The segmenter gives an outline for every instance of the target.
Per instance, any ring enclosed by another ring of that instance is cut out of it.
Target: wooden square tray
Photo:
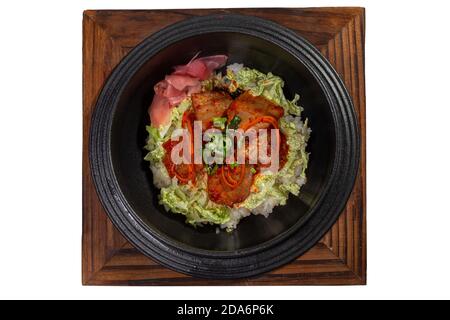
[[[83,233],[82,280],[84,285],[361,285],[366,283],[366,168],[364,50],[365,32],[365,14],[363,8],[317,8],[297,9],[239,9],[183,10],[119,11],[85,10],[83,18]],[[354,188],[346,206],[339,219],[325,237],[308,252],[293,262],[278,269],[255,278],[236,280],[208,280],[195,278],[169,270],[141,254],[125,240],[108,219],[97,196],[90,173],[88,157],[88,140],[91,115],[98,95],[106,78],[127,52],[149,35],[168,25],[192,16],[204,15],[214,13],[236,13],[256,16],[272,20],[293,30],[314,44],[331,63],[344,80],[353,100],[360,126],[362,150],[359,172]]]

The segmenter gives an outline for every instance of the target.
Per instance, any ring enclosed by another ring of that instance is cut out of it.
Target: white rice
[[[235,229],[240,220],[250,215],[251,214],[250,210],[249,210],[245,208],[234,208],[230,210],[230,220],[226,223],[221,225],[221,228],[224,229],[230,230]]]
[[[266,217],[267,218],[273,211],[274,207],[278,206],[280,204],[279,200],[273,197],[268,197],[267,199],[258,206],[250,211],[255,215],[262,215]]]

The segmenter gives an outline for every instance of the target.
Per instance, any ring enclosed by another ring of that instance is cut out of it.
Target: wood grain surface
[[[86,10],[83,15],[83,234],[82,281],[84,285],[362,285],[366,283],[366,172],[364,49],[365,35],[365,14],[363,8],[309,8],[305,9],[231,9],[124,11],[102,11]],[[208,280],[195,278],[169,270],[141,254],[126,241],[108,219],[97,196],[90,173],[88,157],[88,140],[91,115],[98,95],[108,75],[130,49],[147,37],[163,27],[192,16],[204,15],[214,13],[236,13],[261,17],[277,22],[293,30],[314,44],[330,62],[341,76],[352,97],[360,125],[362,154],[359,172],[354,188],[346,206],[339,219],[323,239],[305,254],[293,262],[269,273],[253,278],[237,280]]]

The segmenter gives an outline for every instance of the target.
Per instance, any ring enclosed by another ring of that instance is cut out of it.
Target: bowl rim
[[[139,251],[171,269],[193,276],[222,279],[240,278],[258,275],[290,262],[310,249],[331,228],[343,209],[353,188],[359,166],[360,154],[360,139],[356,116],[351,98],[338,74],[330,64],[312,44],[294,32],[272,21],[252,16],[232,14],[215,14],[187,19],[169,26],[146,38],[126,55],[111,73],[100,93],[92,116],[89,140],[89,156],[91,173],[98,196],[108,216],[117,228]],[[286,51],[302,63],[318,82],[326,96],[331,110],[336,136],[336,144],[332,168],[323,191],[307,215],[281,234],[257,246],[233,251],[213,251],[191,247],[172,239],[145,224],[135,212],[123,194],[115,176],[111,154],[111,132],[113,117],[121,94],[129,80],[149,59],[165,48],[184,39],[205,34],[219,32],[234,32],[256,37],[274,44]]]

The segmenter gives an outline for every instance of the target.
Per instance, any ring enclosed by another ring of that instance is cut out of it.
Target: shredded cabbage
[[[186,185],[182,185],[177,183],[176,179],[172,179],[172,184],[168,187],[161,189],[160,202],[164,206],[167,211],[171,211],[174,213],[180,213],[186,216],[186,222],[192,225],[199,225],[204,223],[219,224],[226,224],[230,219],[230,209],[226,206],[217,204],[209,200],[206,188],[206,184],[199,182],[195,187],[190,184]]]
[[[256,176],[254,183],[253,188],[255,192],[251,192],[251,194],[239,206],[247,209],[252,210],[258,207],[270,198],[276,199],[277,205],[285,205],[288,198],[288,193],[282,191],[277,183],[277,174],[270,173],[266,173]]]

